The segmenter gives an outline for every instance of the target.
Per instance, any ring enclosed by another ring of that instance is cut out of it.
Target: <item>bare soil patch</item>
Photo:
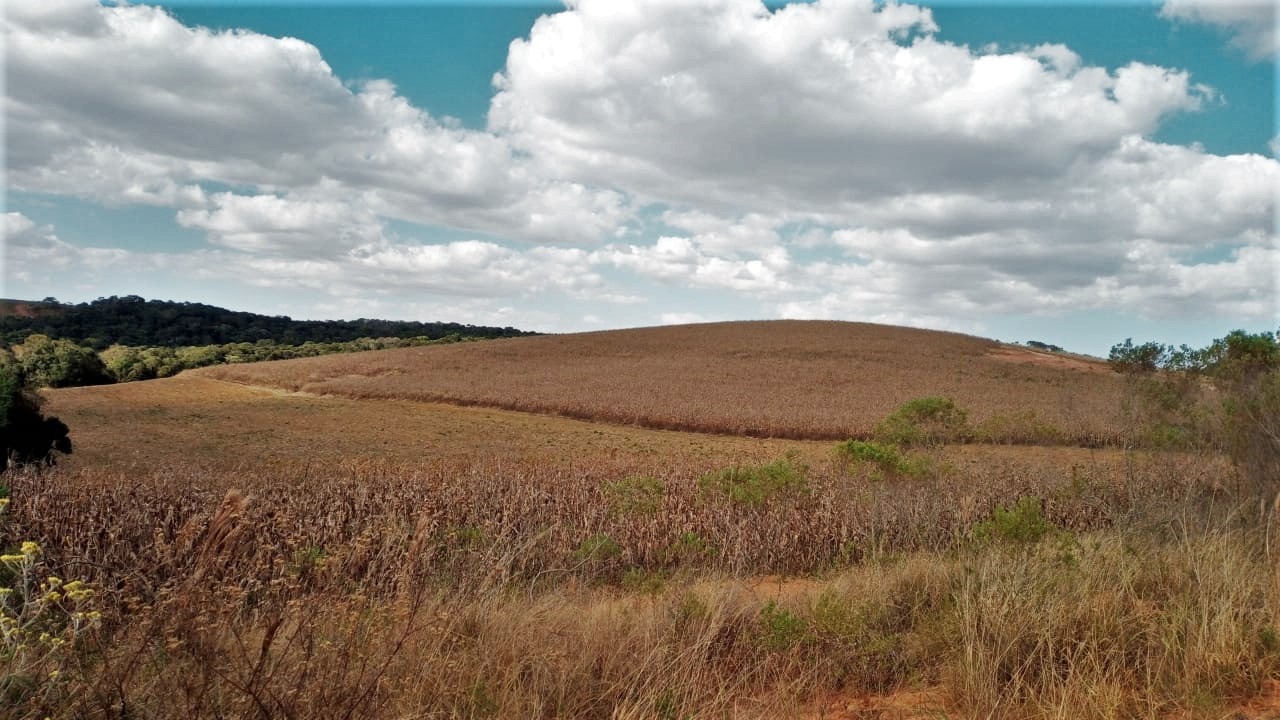
[[[1000,346],[988,352],[988,357],[998,360],[1019,364],[1103,374],[1114,373],[1105,361],[1070,355],[1039,351],[1013,346]]]

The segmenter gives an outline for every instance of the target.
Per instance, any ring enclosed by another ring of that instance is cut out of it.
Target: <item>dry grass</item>
[[[1230,517],[1173,531],[1141,528],[1198,497],[1196,488],[1170,488],[1156,465],[1137,478],[1140,498],[1130,498],[1125,528],[1056,534],[1036,545],[975,546],[966,530],[988,514],[970,501],[930,493],[862,498],[882,512],[884,537],[853,565],[812,512],[858,536],[861,514],[835,508],[820,477],[802,513],[785,501],[748,509],[719,501],[698,505],[685,489],[659,514],[612,518],[592,481],[531,468],[418,469],[359,465],[323,477],[275,471],[227,476],[162,469],[149,475],[81,470],[15,477],[14,534],[47,539],[50,570],[94,578],[111,621],[98,641],[84,646],[80,672],[67,676],[60,702],[32,709],[32,717],[563,718],[811,717],[824,697],[860,698],[920,686],[938,688],[948,717],[1208,718],[1255,693],[1280,667],[1275,620],[1280,604],[1263,536]],[[674,556],[634,551],[683,527],[699,528],[722,552]],[[1049,518],[1069,526],[1069,508],[1105,505],[1118,513],[1126,501],[1091,489],[1050,505]],[[582,540],[603,532],[617,539],[622,553],[596,558],[581,555]],[[749,581],[759,573],[820,568],[826,571],[803,583]],[[969,506],[975,518],[967,522],[946,513],[947,504]],[[951,535],[911,532],[917,523],[942,526]]]
[[[1030,411],[1058,430],[1058,442],[1092,445],[1122,442],[1119,401],[1121,382],[1100,363],[1075,359],[1068,363],[1010,362],[1011,354],[1037,354],[965,335],[859,323],[800,321],[769,321],[708,324],[529,338],[201,369],[201,375],[254,385],[353,398],[406,399],[476,405],[659,428],[778,438],[837,439],[867,436],[876,422],[906,400],[929,395],[951,396],[980,423]]]
[[[78,451],[51,472],[8,474],[14,497],[0,531],[0,546],[30,538],[45,547],[43,572],[93,581],[106,620],[35,703],[8,697],[3,717],[102,718],[888,718],[914,704],[917,717],[1056,718],[1265,718],[1270,709],[1245,703],[1280,676],[1280,585],[1274,528],[1233,510],[1241,496],[1237,474],[1218,457],[1071,447],[957,446],[928,450],[929,471],[918,477],[880,478],[873,468],[837,459],[833,443],[700,435],[467,407],[296,395],[187,375],[170,380],[50,392],[48,409],[71,424]],[[988,521],[1023,497],[1037,498],[1050,531],[1038,542],[1002,541]]]

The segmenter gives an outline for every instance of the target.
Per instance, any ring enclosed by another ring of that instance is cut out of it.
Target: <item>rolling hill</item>
[[[1095,445],[1119,441],[1121,431],[1120,402],[1124,382],[1103,362],[1036,351],[960,334],[862,323],[815,321],[757,321],[674,326],[512,339],[494,343],[407,349],[210,368],[195,371],[212,378],[291,391],[354,398],[407,399],[483,406],[650,427],[762,437],[825,439],[866,436],[882,417],[907,400],[928,396],[950,396],[998,441],[1043,442]]]

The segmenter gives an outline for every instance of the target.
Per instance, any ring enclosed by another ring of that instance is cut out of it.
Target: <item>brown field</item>
[[[756,361],[720,362],[731,381],[684,401],[682,412],[733,418],[732,402],[803,372],[837,371],[836,349],[805,360],[795,332],[848,332],[843,324],[782,323],[669,328],[594,336],[549,337],[316,359],[305,373],[297,362],[229,367],[143,383],[46,391],[47,409],[70,425],[77,451],[50,471],[8,473],[12,502],[0,521],[0,547],[34,539],[42,547],[40,574],[91,581],[103,626],[24,665],[0,656],[0,695],[23,698],[3,718],[111,718],[637,718],[928,718],[1271,719],[1280,705],[1280,581],[1274,528],[1253,520],[1231,463],[1211,455],[1080,447],[969,443],[916,451],[926,470],[902,477],[839,458],[831,440],[770,439],[647,428],[600,403],[602,422],[430,401],[390,383],[459,364],[441,383],[462,387],[477,363],[514,375],[493,385],[511,394],[548,392],[554,349],[599,360],[561,377],[600,383],[632,351],[633,377],[660,378],[673,353],[645,360],[636,337],[669,344],[686,332],[703,344],[679,357],[712,359],[716,332],[768,327]],[[1023,416],[1016,398],[1089,397],[1117,379],[1083,359],[1028,354],[960,336],[925,334],[948,350],[978,387],[1009,371],[1014,389],[983,405],[971,387],[948,386],[973,411]],[[1023,498],[1033,500],[1045,535],[1036,543],[1013,539],[1028,526],[994,521]],[[933,356],[909,372],[880,360],[897,379],[955,375]],[[777,469],[789,481],[738,496],[761,467]],[[806,418],[853,418],[830,394]],[[682,392],[673,379],[654,394]],[[559,399],[591,396],[570,388]]]
[[[1036,422],[1051,426],[1061,442],[1091,445],[1123,442],[1121,414],[1122,381],[1101,363],[1072,356],[1057,357],[960,334],[858,323],[803,321],[771,321],[705,324],[541,337],[207,368],[196,372],[207,377],[304,393],[368,399],[404,399],[474,405],[657,428],[775,438],[832,439],[867,436],[878,421],[903,402],[924,396],[948,396],[969,412],[975,424],[990,423],[998,440],[1022,441],[1017,432],[1032,412]]]

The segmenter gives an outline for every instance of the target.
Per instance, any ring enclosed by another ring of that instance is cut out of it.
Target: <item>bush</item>
[[[906,402],[878,424],[874,431],[875,439],[881,442],[890,443],[906,447],[939,445],[945,442],[965,440],[970,435],[966,412],[955,405],[953,399],[941,397],[925,397]]]
[[[61,339],[54,340],[42,335],[30,335],[23,344],[14,345],[13,351],[27,384],[32,387],[66,387],[101,384],[110,382],[105,365],[92,349],[81,347],[70,341]]]
[[[979,523],[973,527],[974,538],[980,543],[999,542],[1022,544],[1033,544],[1038,542],[1057,528],[1044,517],[1039,499],[1031,496],[1024,496],[1011,508],[999,507],[995,509],[990,519]]]
[[[862,441],[851,439],[839,444],[836,449],[837,455],[856,463],[865,463],[873,465],[882,476],[895,477],[899,476],[922,477],[931,473],[933,469],[932,464],[928,458],[922,456],[908,457],[897,446],[873,441]]]
[[[774,651],[784,651],[805,641],[809,635],[806,620],[792,612],[778,606],[775,601],[769,600],[761,609],[759,617],[762,644],[768,649]]]
[[[637,515],[649,516],[654,514],[660,509],[666,486],[659,480],[649,475],[634,475],[615,482],[607,482],[602,485],[602,491],[609,503],[612,514],[616,517],[621,517]]]
[[[807,491],[807,467],[797,461],[795,452],[789,452],[785,457],[763,465],[730,467],[702,477],[698,482],[700,493],[725,496],[733,502],[750,506],[760,506],[776,495]]]
[[[0,365],[0,471],[7,469],[9,465],[52,464],[55,452],[72,453],[72,448],[67,426],[56,417],[44,417],[40,411],[41,401],[38,395],[26,389],[22,370],[12,365]]]

